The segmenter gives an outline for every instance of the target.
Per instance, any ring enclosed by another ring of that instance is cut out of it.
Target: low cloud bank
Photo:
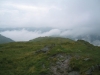
[[[21,29],[23,30],[17,30],[9,31],[5,31],[1,32],[1,34],[12,39],[16,41],[26,41],[42,36],[40,37],[45,36],[50,36],[57,35],[57,36],[62,32],[58,29],[53,29],[47,32],[37,31],[38,30],[33,31],[29,31],[25,29]]]
[[[28,41],[35,38],[39,37],[48,36],[56,36],[70,38],[75,40],[80,39],[86,40],[87,41],[95,45],[100,45],[100,38],[99,40],[100,36],[99,33],[93,31],[95,31],[95,30],[91,28],[87,28],[83,27],[84,28],[81,28],[77,29],[79,28],[73,29],[75,28],[71,29],[52,29],[48,31],[44,32],[42,30],[38,30],[30,31],[26,29],[16,30],[8,31],[10,30],[5,31],[1,31],[0,34],[1,34],[7,37],[13,39],[11,40],[20,41]]]

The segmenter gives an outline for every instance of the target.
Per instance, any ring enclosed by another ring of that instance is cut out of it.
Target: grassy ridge
[[[82,75],[86,75],[84,73],[87,69],[93,65],[99,64],[100,62],[100,47],[97,47],[92,45],[87,42],[81,40],[77,41],[69,40],[71,39],[59,38],[49,38],[49,41],[46,37],[44,38],[40,38],[33,41],[32,40],[29,42],[18,42],[5,44],[1,44],[0,47],[0,75],[49,75],[50,73],[50,69],[51,64],[55,63],[57,59],[55,56],[55,58],[51,58],[53,55],[58,54],[70,54],[72,57],[70,64],[70,66],[75,68],[76,69],[75,67],[78,67]],[[39,53],[35,53],[36,51],[41,49],[45,47],[43,46],[50,45],[52,44],[55,44],[55,47],[54,47],[49,51],[46,53],[41,52]],[[99,75],[100,72],[98,70],[96,73],[94,72],[93,71],[94,75]],[[85,58],[90,58],[90,60],[88,61],[84,61]],[[77,57],[78,59],[75,58]]]

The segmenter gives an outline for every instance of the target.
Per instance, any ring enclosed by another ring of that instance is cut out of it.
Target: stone
[[[92,69],[90,68],[91,69],[87,70],[85,74],[88,75],[92,75]]]
[[[90,60],[90,58],[85,58],[84,61],[86,61]]]
[[[95,67],[93,66],[91,68],[93,72],[95,69]]]
[[[80,73],[76,71],[71,71],[73,72],[68,73],[68,75],[80,75]]]
[[[51,66],[51,72],[53,73],[53,75],[68,75],[69,62],[70,63],[71,56],[70,55],[62,54],[61,53],[60,54],[53,55],[53,57],[55,57],[55,58],[60,58],[56,61],[55,65],[53,65]],[[73,70],[70,70],[70,72]],[[71,68],[70,69],[71,69]],[[78,75],[78,74],[77,75]]]
[[[59,65],[62,63],[58,61],[57,60],[56,64]]]
[[[95,65],[95,69],[98,70],[99,70],[99,65],[97,65],[99,64]]]
[[[67,71],[70,72],[72,71],[72,68],[70,67],[68,67]]]
[[[45,65],[43,63],[42,67],[45,68]]]
[[[46,52],[50,49],[47,47],[43,47],[45,48],[41,49],[41,51]]]
[[[99,65],[99,71],[100,69],[100,63]]]
[[[38,50],[34,52],[36,53],[36,54],[41,52],[41,50]]]

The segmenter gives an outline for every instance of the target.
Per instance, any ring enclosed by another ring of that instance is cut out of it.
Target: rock
[[[42,50],[39,50],[35,51],[35,54],[42,52],[40,51]]]
[[[70,72],[72,71],[72,68],[70,67],[68,67],[67,71]]]
[[[99,71],[100,69],[100,63],[99,65]]]
[[[71,55],[68,54],[66,58],[69,59],[71,58]]]
[[[57,68],[55,66],[51,66],[51,72],[56,75],[57,75]]]
[[[58,61],[57,60],[56,64],[59,65],[62,63]]]
[[[99,64],[95,65],[95,69],[98,70],[99,70],[99,65],[97,65]]]
[[[53,46],[46,46],[40,50],[38,50],[34,53],[38,53],[43,52],[45,53],[48,52],[51,48]]]
[[[76,71],[71,71],[73,72],[68,73],[68,75],[80,75],[80,73]]]
[[[45,68],[45,65],[43,63],[42,67]]]
[[[47,52],[55,46],[53,45],[48,45],[50,46],[46,46],[42,49],[40,50],[45,53]]]
[[[68,70],[71,57],[70,55],[63,54],[59,53],[61,54],[57,54],[53,55],[53,57],[58,58],[60,59],[57,59],[56,63],[54,64],[56,65],[52,65],[51,68],[51,72],[55,75],[68,75],[68,71],[66,70]],[[71,69],[70,73],[72,71]]]
[[[86,61],[90,60],[90,58],[85,58],[84,61]]]
[[[41,49],[41,51],[46,52],[50,49],[47,47],[43,47],[45,48]]]
[[[91,67],[88,71],[87,70],[85,74],[88,75],[92,75],[92,70]]]
[[[60,73],[64,73],[64,70],[63,70],[59,68],[57,68],[57,71]]]
[[[95,69],[95,67],[93,66],[91,68],[93,72]]]

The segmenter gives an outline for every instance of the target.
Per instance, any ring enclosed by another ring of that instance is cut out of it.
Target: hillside
[[[100,47],[94,46],[91,44],[87,42],[82,40],[74,41],[69,39],[57,37],[53,38],[54,37],[40,37],[35,39],[34,40],[34,41],[32,40],[28,42],[15,42],[11,43],[3,44],[0,45],[0,75],[100,75]]]
[[[59,42],[57,43],[61,42],[59,43],[64,42],[62,43],[67,42],[74,42],[74,41],[68,38],[56,37],[44,36],[46,37],[40,37],[30,40],[30,42],[47,42],[47,40],[50,44],[50,42],[52,43],[56,43]]]
[[[12,42],[15,42],[9,38],[6,37],[1,35],[0,33],[0,44]]]

